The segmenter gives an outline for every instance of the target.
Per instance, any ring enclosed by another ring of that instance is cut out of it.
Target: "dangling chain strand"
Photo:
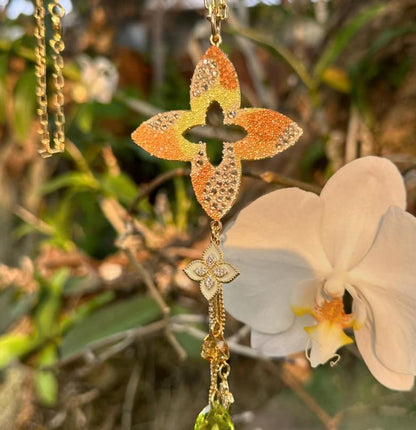
[[[209,402],[211,405],[218,402],[227,409],[234,400],[229,388],[227,379],[230,371],[230,367],[227,361],[229,358],[229,351],[228,346],[224,338],[224,332],[226,316],[223,300],[223,290],[221,285],[218,290],[217,294],[209,301],[209,335],[204,339],[203,352],[203,357],[210,361],[210,374],[211,380],[209,392]],[[211,221],[211,230],[212,232],[211,241],[219,247],[220,243],[222,230],[222,225],[220,221]]]
[[[221,31],[221,21],[228,19],[228,6],[225,0],[204,0],[205,7],[208,11],[207,19],[211,22],[211,30],[210,43],[215,46],[219,46],[222,42]]]
[[[35,11],[36,28],[34,33],[37,43],[35,54],[36,54],[36,66],[37,88],[36,94],[38,99],[38,114],[40,122],[41,146],[40,152],[41,156],[45,158],[57,153],[64,151],[65,139],[65,134],[64,129],[65,123],[65,119],[63,111],[64,99],[63,91],[64,83],[63,72],[64,62],[61,54],[64,49],[64,45],[61,34],[62,32],[61,20],[65,13],[64,8],[59,4],[58,0],[53,0],[48,5],[48,10],[51,15],[53,37],[50,41],[50,45],[53,51],[52,59],[53,69],[52,77],[54,82],[55,98],[53,103],[54,109],[54,114],[55,130],[53,133],[53,144],[51,147],[48,112],[47,80],[46,43],[45,16],[45,11],[43,0],[36,0]]]

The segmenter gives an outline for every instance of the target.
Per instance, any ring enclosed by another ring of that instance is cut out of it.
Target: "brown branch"
[[[170,309],[164,300],[162,296],[154,283],[152,278],[149,273],[144,267],[143,265],[139,263],[129,248],[125,248],[124,251],[132,264],[141,277],[145,284],[150,294],[154,299],[157,303],[161,310],[164,316],[165,328],[165,335],[170,344],[174,348],[178,355],[181,360],[186,359],[187,355],[186,351],[184,349],[173,334],[169,326]]]
[[[273,365],[274,369],[273,372],[278,374],[278,375],[285,384],[286,385],[293,390],[296,394],[304,403],[317,417],[324,425],[326,430],[337,430],[339,422],[339,417],[331,417],[319,404],[304,388],[300,383],[289,371],[284,372],[278,371]]]
[[[104,361],[124,349],[136,340],[156,333],[161,331],[165,328],[166,324],[164,320],[160,320],[150,324],[132,329],[123,332],[117,333],[95,342],[89,346],[88,350],[82,350],[65,358],[60,360],[50,368],[53,368],[63,366],[82,357],[92,357],[87,361],[97,362]],[[116,342],[108,351],[97,357],[94,354],[93,350],[103,348]],[[124,345],[121,347],[121,342]]]
[[[139,365],[135,364],[131,373],[127,386],[126,391],[125,398],[122,411],[122,430],[132,430],[132,413],[140,376]]]
[[[190,174],[190,170],[185,168],[179,168],[169,171],[158,176],[152,181],[146,185],[144,187],[138,194],[135,198],[130,205],[127,212],[131,215],[135,213],[136,206],[141,200],[149,195],[153,191],[159,187],[163,184],[174,178],[179,177],[186,176]]]
[[[322,189],[320,186],[311,184],[274,173],[275,172],[267,171],[262,173],[248,172],[247,171],[243,173],[243,176],[258,179],[263,181],[267,183],[274,184],[282,185],[288,187],[295,187],[318,194],[320,193]]]
[[[319,194],[322,188],[318,186],[294,179],[269,171],[260,173],[249,172],[245,171],[242,176],[258,179],[271,184],[276,184],[291,187],[297,187],[301,189]],[[184,168],[178,168],[162,174],[158,176],[141,190],[129,206],[128,212],[131,216],[135,213],[137,204],[144,198],[156,189],[173,178],[186,176],[190,174],[190,169]]]
[[[17,206],[14,211],[14,214],[28,224],[32,226],[41,233],[50,236],[54,234],[55,232],[54,228],[46,223],[44,221],[37,217],[22,206]]]

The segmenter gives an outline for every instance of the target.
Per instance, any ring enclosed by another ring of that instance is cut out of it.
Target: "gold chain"
[[[209,333],[204,340],[202,350],[202,357],[210,362],[210,378],[211,380],[209,392],[209,404],[219,403],[227,409],[234,400],[230,391],[227,378],[230,372],[230,367],[227,361],[230,356],[229,349],[224,337],[225,319],[226,319],[224,306],[222,285],[219,285],[217,294],[209,301]],[[211,230],[212,232],[211,241],[219,247],[222,231],[222,225],[220,221],[211,221]]]
[[[205,7],[208,11],[207,19],[211,22],[211,34],[210,41],[212,45],[218,46],[222,43],[221,30],[221,21],[228,19],[228,6],[225,0],[204,0]]]
[[[52,57],[53,71],[52,76],[55,93],[53,102],[55,129],[53,133],[53,145],[51,145],[49,126],[47,88],[46,36],[45,23],[45,11],[43,0],[36,0],[35,11],[36,26],[34,34],[37,42],[36,51],[36,66],[37,88],[36,94],[38,99],[38,114],[40,122],[41,145],[40,154],[45,158],[57,153],[64,151],[65,141],[65,134],[64,130],[65,122],[65,118],[63,110],[64,100],[63,89],[64,85],[63,70],[64,64],[61,52],[64,50],[64,43],[62,39],[62,31],[61,20],[65,13],[64,8],[60,5],[58,0],[52,0],[48,5],[48,10],[51,16],[53,36],[49,43],[53,51]]]

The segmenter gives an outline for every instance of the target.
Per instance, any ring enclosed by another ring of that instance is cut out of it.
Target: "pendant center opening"
[[[190,142],[198,144],[202,141],[206,142],[207,157],[213,166],[218,166],[221,162],[223,158],[223,143],[228,142],[232,143],[240,140],[247,136],[247,133],[245,129],[239,126],[235,125],[224,124],[224,113],[222,108],[218,102],[214,101],[208,108],[206,114],[206,124],[195,126],[185,131],[182,135]]]

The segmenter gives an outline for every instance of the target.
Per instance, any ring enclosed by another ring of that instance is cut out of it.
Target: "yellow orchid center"
[[[354,318],[353,314],[345,314],[343,299],[339,297],[335,297],[330,300],[324,300],[322,304],[316,305],[313,310],[312,315],[316,320],[317,324],[313,326],[305,327],[305,331],[309,334],[309,341],[307,347],[310,351],[307,356],[313,368],[318,365],[326,363],[329,359],[336,358],[331,363],[333,366],[339,359],[339,355],[335,352],[342,346],[353,343],[353,340],[345,334],[344,329],[352,327],[354,322]]]
[[[332,324],[338,324],[344,329],[352,327],[353,323],[353,314],[346,314],[344,308],[344,304],[342,298],[334,298],[330,300],[325,300],[321,306],[316,306],[313,313],[314,318],[319,322],[327,321]]]

